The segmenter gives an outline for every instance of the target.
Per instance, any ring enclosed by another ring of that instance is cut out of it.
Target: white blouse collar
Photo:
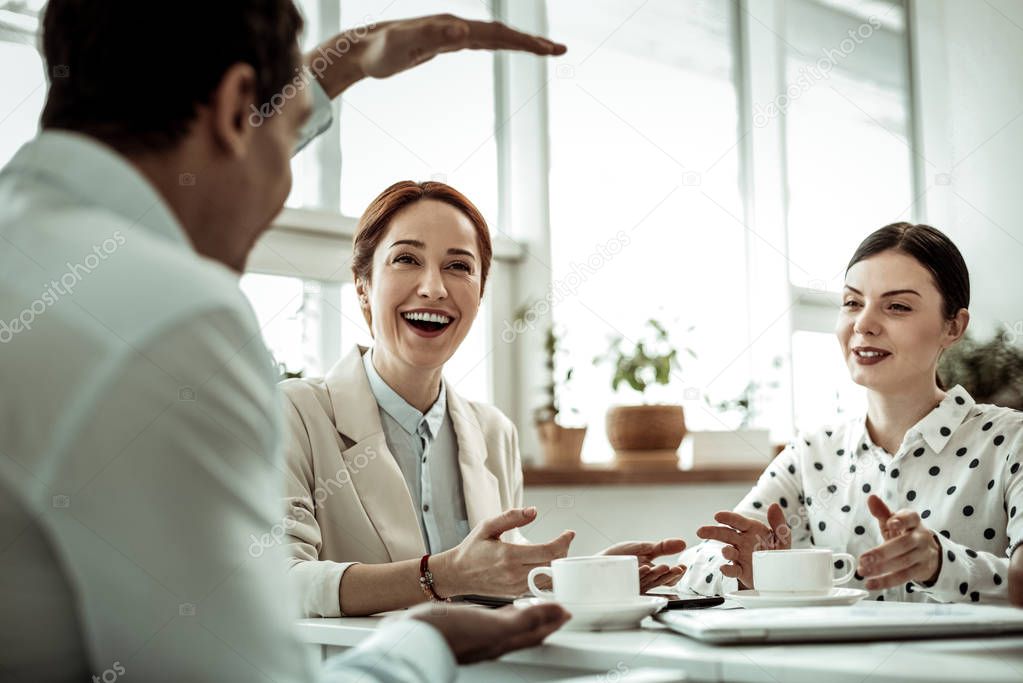
[[[957,385],[948,391],[942,402],[907,431],[903,440],[900,450],[921,437],[934,454],[940,454],[977,403],[961,385]],[[859,443],[871,447],[877,447],[870,438],[866,425],[866,414],[857,421],[857,429],[861,431]]]

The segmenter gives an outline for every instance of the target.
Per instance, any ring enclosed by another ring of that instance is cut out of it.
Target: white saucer
[[[624,602],[606,603],[559,603],[573,615],[563,628],[564,630],[591,631],[624,630],[637,628],[642,619],[662,609],[667,603],[667,598],[659,596],[645,595]],[[522,607],[552,602],[552,600],[533,597],[516,599],[514,605]]]
[[[747,609],[758,608],[812,606],[841,606],[854,604],[868,595],[866,590],[839,587],[826,594],[805,595],[763,594],[754,589],[741,590],[727,593],[724,597],[734,601],[742,607]]]

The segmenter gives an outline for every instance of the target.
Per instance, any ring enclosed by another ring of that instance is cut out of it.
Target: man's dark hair
[[[88,134],[124,153],[167,150],[185,137],[200,105],[207,102],[229,67],[239,62],[251,65],[256,73],[255,105],[260,106],[291,81],[300,65],[297,40],[303,21],[292,0],[180,0],[153,2],[142,0],[49,0],[43,22],[42,45],[51,85],[41,119],[42,129],[64,129]]]

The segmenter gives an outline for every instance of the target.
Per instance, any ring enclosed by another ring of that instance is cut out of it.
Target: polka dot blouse
[[[1011,552],[1023,539],[1023,413],[991,405],[977,405],[962,387],[957,385],[935,409],[908,431],[894,456],[871,442],[863,417],[800,437],[775,458],[734,511],[765,522],[768,505],[779,502],[793,530],[793,547],[818,547],[847,552],[856,557],[884,542],[878,524],[867,508],[867,495],[876,494],[894,511],[907,508],[919,512],[923,525],[935,533],[941,545],[942,562],[937,581],[931,586],[913,582],[870,594],[875,600],[1006,603],[1007,599],[1007,573]],[[722,543],[707,540],[685,551],[680,560],[690,568],[679,584],[680,591],[711,595],[737,590],[737,580],[720,574]],[[845,586],[863,588],[863,578],[858,574]],[[849,569],[838,559],[835,570]]]

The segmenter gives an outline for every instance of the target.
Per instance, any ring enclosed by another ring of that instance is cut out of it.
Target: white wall
[[[549,540],[566,529],[574,530],[576,534],[570,553],[574,555],[593,554],[614,543],[629,540],[657,540],[670,537],[682,537],[690,547],[700,542],[694,531],[700,526],[713,523],[712,515],[720,509],[731,509],[751,488],[745,484],[704,484],[700,485],[665,485],[530,487],[525,490],[525,504],[538,507],[538,520],[522,531],[531,541],[541,542]]]
[[[918,147],[923,171],[924,213],[926,221],[948,233],[963,252],[971,272],[972,290],[971,310],[976,332],[986,337],[1003,324],[1014,325],[1023,319],[1023,174],[1023,3],[1016,0],[915,0],[911,28],[914,39],[913,65],[916,73]]]

